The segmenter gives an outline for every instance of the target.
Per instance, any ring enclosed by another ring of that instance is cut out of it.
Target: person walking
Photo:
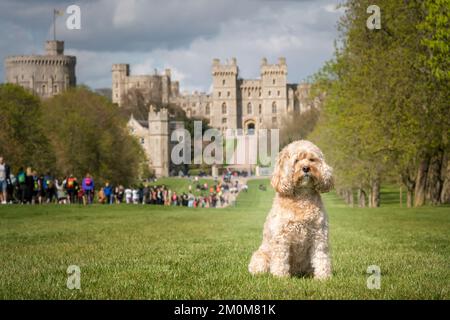
[[[85,196],[86,196],[87,204],[91,204],[93,199],[94,189],[94,181],[92,177],[88,172],[85,177],[82,181],[82,189]]]
[[[26,191],[26,174],[22,166],[19,170],[16,178],[18,186],[19,196],[20,197],[18,197],[21,204],[25,203]]]
[[[113,199],[112,194],[113,196],[113,189],[109,182],[106,182],[104,187],[103,188],[103,192],[106,199],[106,204],[112,204]]]
[[[77,191],[76,193],[77,185],[77,181],[76,177],[73,176],[73,174],[69,174],[71,175],[67,178],[65,187],[68,194],[69,203],[76,203],[77,197]]]
[[[2,204],[6,204],[8,200],[7,193],[7,189],[9,184],[10,185],[11,184],[10,179],[10,170],[9,166],[5,163],[4,159],[1,155],[0,158],[0,203]]]

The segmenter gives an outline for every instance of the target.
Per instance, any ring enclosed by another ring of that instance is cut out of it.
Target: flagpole
[[[56,13],[54,8],[53,13],[53,29],[54,41],[56,41]]]

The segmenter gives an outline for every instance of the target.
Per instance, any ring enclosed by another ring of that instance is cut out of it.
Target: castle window
[[[272,113],[277,113],[277,106],[275,100],[272,104]]]
[[[56,85],[54,85],[53,90],[54,93],[57,93],[58,91],[58,86]]]
[[[226,124],[227,123],[227,119],[226,118],[222,118],[222,124]]]
[[[221,97],[221,92],[219,91],[218,93],[218,97]]]
[[[195,101],[193,104],[192,102],[192,107],[195,107],[196,105]]]
[[[139,88],[140,87],[140,83],[138,81],[137,83],[137,87]]]
[[[278,89],[277,95],[280,96],[280,91]]]
[[[206,107],[205,111],[206,115],[209,115],[210,113],[210,108],[209,103]]]
[[[260,90],[259,92],[259,96],[260,98],[262,94]]]
[[[277,84],[276,83],[276,81],[277,80],[273,79],[273,85]]]
[[[145,139],[143,138],[141,138],[140,141],[141,144],[144,144],[145,143]]]
[[[222,106],[222,114],[226,114],[227,112],[227,108],[226,103],[223,103]]]
[[[248,90],[248,97],[251,97],[251,90]]]
[[[224,78],[222,81],[222,85],[225,85],[226,81]]]
[[[262,112],[262,106],[263,105],[259,104],[259,109],[258,107],[259,111],[259,114],[263,113]]]
[[[250,103],[248,103],[247,108],[247,114],[252,114],[252,104]]]
[[[46,92],[46,86],[44,85],[42,85],[42,93],[45,94]]]
[[[227,97],[230,97],[230,91],[227,92]]]
[[[116,92],[115,97],[118,98],[118,94]]]
[[[271,91],[269,90],[268,92],[268,96],[271,96]]]
[[[277,117],[272,117],[272,124],[275,125],[277,124]]]

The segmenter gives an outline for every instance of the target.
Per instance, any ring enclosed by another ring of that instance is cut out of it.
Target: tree
[[[435,203],[442,201],[447,172],[449,120],[448,95],[450,91],[444,70],[448,70],[448,47],[443,44],[448,37],[448,0],[438,1],[399,1],[389,0],[379,1],[382,17],[382,30],[368,30],[365,26],[368,15],[365,10],[371,3],[367,1],[350,0],[345,3],[346,13],[339,24],[340,37],[335,50],[335,58],[316,75],[315,87],[328,92],[319,124],[311,135],[312,139],[317,139],[331,157],[336,169],[338,188],[369,188],[369,205],[378,206],[380,183],[401,181],[408,189],[408,206],[412,205],[413,194],[415,206],[426,202]],[[430,53],[431,48],[438,52],[439,58]]]
[[[40,100],[22,87],[12,84],[0,84],[0,153],[11,166],[14,172],[21,167],[31,167],[39,171],[50,170],[54,169],[54,158],[51,147],[45,133],[48,129],[42,121],[43,116],[41,110]]]
[[[56,167],[59,174],[82,176],[89,172],[101,182],[107,180],[116,184],[130,184],[136,181],[144,169],[145,163],[144,153],[137,140],[129,134],[126,125],[127,121],[121,116],[119,108],[111,103],[105,98],[84,87],[77,87],[45,101],[43,105],[45,115],[44,120],[48,128],[47,133],[56,157]]]

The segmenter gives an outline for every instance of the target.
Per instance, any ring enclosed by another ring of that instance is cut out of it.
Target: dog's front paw
[[[314,279],[321,280],[327,280],[331,278],[332,276],[332,274],[330,273],[314,273]]]
[[[250,273],[254,275],[256,274],[265,273],[269,271],[269,263],[267,255],[262,252],[258,249],[253,255],[249,264],[248,269]]]
[[[282,278],[289,277],[290,275],[290,273],[288,272],[272,271],[271,270],[271,274],[276,277]]]

